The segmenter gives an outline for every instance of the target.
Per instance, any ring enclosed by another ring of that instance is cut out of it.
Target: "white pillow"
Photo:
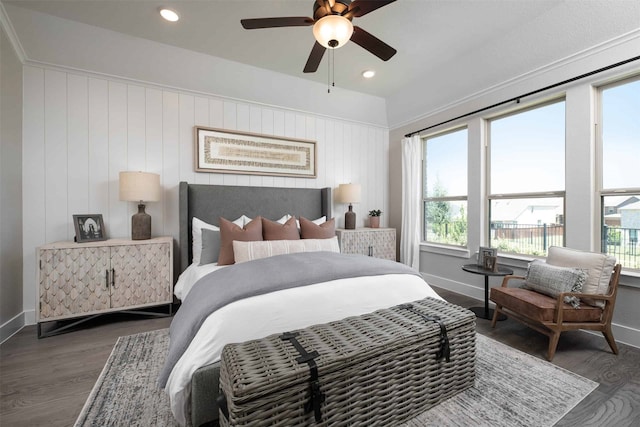
[[[616,258],[600,253],[582,251],[563,247],[551,246],[548,250],[548,254],[546,260],[547,264],[563,267],[571,267],[584,269],[588,272],[588,277],[582,289],[582,293],[599,294],[607,294],[610,280],[613,269],[616,263]],[[604,302],[584,298],[583,300],[589,304],[604,307]]]
[[[275,222],[281,224],[285,224],[291,217],[291,216],[292,215],[286,214]]]
[[[278,255],[303,252],[326,251],[340,253],[337,236],[327,239],[312,239],[290,240],[252,241],[233,241],[234,256],[236,264],[252,260]]]
[[[209,230],[219,231],[219,227],[205,222],[196,217],[192,217],[192,263],[198,265],[200,264],[202,248],[202,229],[211,229]],[[244,228],[245,222],[248,218],[243,215],[232,223]],[[249,219],[246,223],[247,223],[251,220]]]

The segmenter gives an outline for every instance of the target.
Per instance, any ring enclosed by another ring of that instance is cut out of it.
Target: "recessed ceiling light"
[[[168,8],[160,8],[160,13],[163,18],[168,21],[174,22],[179,20],[179,16],[176,11],[173,10]]]
[[[366,70],[362,72],[362,75],[363,77],[368,79],[374,77],[375,75],[375,71],[371,70]]]

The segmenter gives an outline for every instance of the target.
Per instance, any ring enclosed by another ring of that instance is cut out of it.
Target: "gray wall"
[[[0,292],[0,343],[23,325],[22,309],[23,305],[22,264],[22,135],[22,66],[3,28],[0,32],[0,97]]]

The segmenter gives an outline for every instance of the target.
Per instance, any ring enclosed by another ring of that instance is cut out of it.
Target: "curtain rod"
[[[578,80],[615,68],[640,59],[640,55],[590,72],[589,72],[536,90],[524,94],[477,110],[470,112],[425,128],[406,134],[405,137],[409,137],[438,126],[466,117],[503,105],[515,101],[519,103],[521,98],[533,95]]]

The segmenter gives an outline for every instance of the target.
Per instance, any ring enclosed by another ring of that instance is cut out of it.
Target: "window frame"
[[[526,199],[553,198],[561,198],[563,202],[562,217],[563,215],[563,226],[562,241],[564,246],[566,242],[566,141],[566,97],[564,93],[562,95],[515,109],[511,109],[486,118],[485,122],[486,162],[485,178],[486,182],[486,214],[485,235],[487,240],[484,244],[490,245],[491,241],[491,206],[493,200]],[[557,190],[530,192],[506,193],[494,193],[491,191],[492,177],[491,151],[492,147],[491,138],[491,126],[493,121],[524,113],[558,103],[564,103],[564,109],[565,113],[563,118],[565,131],[563,152],[565,152],[564,167],[564,175],[563,190]],[[510,252],[498,251],[501,253],[518,257],[522,256],[527,257],[539,257],[532,254],[516,252]]]
[[[457,249],[468,249],[469,237],[468,223],[469,219],[468,204],[468,195],[469,191],[468,184],[469,160],[468,158],[469,146],[469,125],[466,123],[460,125],[426,135],[421,135],[422,148],[421,153],[422,159],[421,174],[421,199],[422,205],[421,240],[421,244],[436,246],[442,246]],[[427,148],[428,140],[440,137],[463,130],[467,132],[466,137],[467,155],[464,160],[467,173],[467,182],[466,195],[462,196],[426,197],[425,184],[426,176],[425,178],[427,155]],[[458,245],[449,243],[445,243],[427,240],[426,231],[427,220],[425,215],[426,211],[425,207],[428,202],[455,202],[457,201],[463,201],[467,203],[467,207],[465,213],[467,225],[465,245]]]
[[[603,91],[635,82],[640,82],[640,75],[634,75],[603,84],[596,87],[596,104],[594,109],[595,113],[595,140],[596,152],[594,157],[595,161],[596,181],[596,191],[597,197],[595,201],[594,212],[597,218],[595,222],[596,229],[594,235],[594,247],[603,253],[607,253],[606,251],[604,237],[604,216],[605,198],[613,196],[622,196],[627,195],[631,196],[640,195],[640,187],[604,188],[604,154],[603,115],[604,111],[603,104]],[[624,271],[630,271],[634,273],[640,273],[640,269],[630,268],[622,263]]]

